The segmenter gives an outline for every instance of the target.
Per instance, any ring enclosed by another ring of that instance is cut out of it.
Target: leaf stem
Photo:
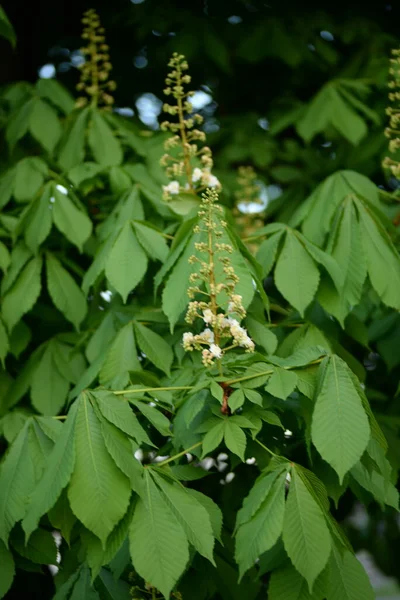
[[[67,419],[67,416],[69,415],[63,415],[59,416],[53,416],[53,418],[59,420],[63,420]]]
[[[254,442],[255,441],[257,443],[272,456],[274,457],[278,457],[286,460],[289,460],[284,457],[275,453],[266,446],[259,440],[256,438],[252,438]]]
[[[163,387],[152,387],[132,389],[112,391],[116,395],[122,395],[138,393],[143,393],[151,391],[157,391],[180,390],[189,390],[194,388],[194,386],[167,386]]]
[[[188,453],[192,450],[198,447],[202,444],[202,441],[200,441],[190,447],[175,455],[159,463],[154,464],[158,467],[163,466],[175,460]]]

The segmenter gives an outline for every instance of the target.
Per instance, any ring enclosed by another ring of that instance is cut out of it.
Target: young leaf
[[[59,230],[72,243],[81,251],[83,245],[90,236],[92,229],[92,223],[88,216],[74,205],[67,195],[63,194],[54,186],[53,220],[56,226]]]
[[[123,156],[121,146],[119,141],[110,128],[108,124],[99,111],[94,108],[91,112],[91,119],[89,125],[89,134],[88,139],[91,150],[96,162],[104,166],[108,166],[119,165],[122,161]]]
[[[136,505],[130,529],[130,549],[133,565],[138,574],[153,586],[160,590],[166,599],[182,574],[189,559],[188,544],[186,534],[174,515],[150,476],[148,474],[145,478],[145,500],[139,499]]]
[[[50,296],[56,306],[74,326],[78,329],[87,312],[86,300],[82,292],[70,274],[66,271],[58,260],[50,253],[46,253],[47,280],[47,284]]]
[[[305,310],[312,300],[317,290],[319,282],[319,271],[311,257],[293,233],[287,232],[285,242],[283,248],[279,256],[275,269],[274,277],[277,288],[290,304],[299,311],[303,317]]]
[[[170,345],[160,336],[138,322],[135,322],[134,325],[138,346],[154,365],[163,371],[169,376],[170,374],[170,370],[173,359],[173,353]]]
[[[50,105],[39,98],[36,97],[30,117],[29,125],[30,131],[34,138],[50,153],[52,153],[62,134],[62,128],[56,112]]]
[[[343,360],[333,354],[324,361],[324,365],[320,367],[320,374],[318,384],[318,391],[312,421],[312,441],[321,455],[335,470],[338,474],[341,483],[345,474],[361,457],[368,443],[370,436],[370,429],[367,416],[361,402],[360,396],[349,372],[349,368]]]
[[[141,246],[138,242],[134,232],[131,223],[127,222],[115,242],[105,265],[106,276],[112,285],[121,295],[124,302],[126,302],[128,294],[135,288],[145,275],[148,263],[147,257]]]
[[[293,467],[292,475],[285,512],[283,528],[283,538],[285,549],[298,572],[306,579],[311,590],[315,580],[327,563],[331,550],[331,537],[322,510],[309,491],[297,469]]]
[[[40,293],[41,287],[41,280],[42,258],[38,256],[30,260],[21,272],[13,286],[6,294],[3,299],[3,314],[4,320],[10,332],[21,317],[33,307]]]
[[[76,457],[75,464],[68,490],[68,496],[72,511],[87,528],[100,538],[103,544],[115,526],[125,513],[127,509],[131,492],[128,478],[123,474],[112,459],[105,446],[100,423],[87,395],[83,394],[78,402],[78,407],[75,428],[75,437]]]

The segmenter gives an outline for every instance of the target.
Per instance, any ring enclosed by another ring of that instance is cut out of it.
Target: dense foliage
[[[0,474],[0,597],[15,597],[31,577],[33,598],[140,598],[312,600],[356,600],[375,597],[370,583],[352,548],[376,544],[374,527],[397,529],[397,474],[400,465],[397,406],[400,287],[396,192],[398,171],[398,53],[392,54],[389,108],[385,117],[387,57],[381,37],[371,52],[333,79],[324,81],[313,97],[300,102],[295,94],[271,103],[271,123],[267,132],[261,114],[222,120],[220,130],[205,140],[211,121],[193,111],[188,90],[193,88],[185,58],[176,52],[170,61],[164,90],[166,101],[160,131],[153,131],[111,109],[115,103],[109,48],[95,11],[85,14],[83,57],[77,100],[54,78],[8,86],[1,95],[1,114],[7,158],[0,179],[0,242],[1,294],[0,333],[0,416],[2,459]],[[358,500],[372,509],[371,533],[361,544],[352,531],[341,528],[342,514]],[[256,31],[238,51],[250,62],[258,60],[260,41]],[[269,54],[287,47],[284,27],[275,22]],[[211,35],[206,51],[221,64],[226,54]],[[14,42],[13,29],[0,11],[1,33]],[[304,57],[287,52],[282,58],[295,70]],[[334,51],[325,48],[325,61],[335,65]],[[54,578],[47,566],[57,564],[60,569]],[[373,91],[370,81],[373,76],[381,88]],[[215,142],[214,161],[209,141]]]

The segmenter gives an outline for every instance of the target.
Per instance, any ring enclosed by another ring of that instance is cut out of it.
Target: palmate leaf
[[[139,347],[154,365],[163,371],[168,375],[170,375],[170,370],[173,359],[173,352],[170,345],[159,335],[138,322],[135,322],[134,325],[137,342]]]
[[[29,128],[32,135],[49,153],[52,153],[62,134],[62,128],[56,112],[48,103],[36,97],[30,116]]]
[[[344,476],[361,457],[368,443],[370,436],[370,428],[367,415],[362,405],[361,399],[347,364],[337,356],[333,355],[326,358],[320,368],[316,401],[312,421],[312,441],[321,455],[335,470],[338,474],[341,483]]]
[[[141,370],[141,366],[137,356],[136,349],[134,332],[132,323],[129,323],[121,328],[112,343],[100,372],[99,377],[102,384],[113,389],[119,389],[125,386],[129,380],[129,371],[137,371]]]
[[[236,548],[235,555],[239,568],[241,577],[255,562],[263,553],[273,547],[282,532],[285,508],[285,487],[286,471],[280,474],[272,473],[263,480],[264,487],[263,491],[258,485],[257,494],[253,492],[253,499],[250,505],[250,500],[243,506],[240,517],[241,523],[236,534]],[[260,497],[261,503],[259,507],[255,509]],[[250,518],[243,522],[246,513]]]
[[[303,315],[305,310],[314,297],[318,287],[320,278],[318,269],[311,257],[297,238],[293,233],[287,231],[285,242],[276,264],[274,275],[275,283],[278,289],[288,302]]]
[[[130,551],[134,568],[143,579],[161,591],[166,599],[182,574],[189,560],[188,541],[184,530],[169,507],[167,502],[149,474],[145,473],[144,481],[145,497],[137,501],[130,529]]]
[[[83,162],[85,150],[85,141],[86,129],[89,112],[89,108],[85,108],[79,112],[77,117],[68,133],[60,151],[58,161],[62,168],[67,171],[77,164]]]
[[[266,386],[266,391],[276,397],[285,400],[293,392],[296,386],[297,382],[297,376],[295,372],[283,369],[284,368],[276,367]]]
[[[25,215],[22,219],[25,225],[24,238],[27,246],[35,253],[40,245],[45,241],[49,234],[52,226],[52,218],[50,198],[51,198],[51,189],[47,186],[42,194],[33,203]]]
[[[316,579],[326,565],[331,551],[331,538],[323,511],[310,492],[299,471],[294,467],[291,473],[291,481],[285,511],[283,529],[283,540],[286,552],[297,570],[307,581],[310,591]]]
[[[68,490],[68,496],[72,510],[79,520],[104,543],[115,526],[125,513],[128,506],[131,490],[128,478],[121,472],[108,452],[102,435],[101,424],[96,415],[88,396],[84,392],[76,403],[78,404],[75,428],[75,437],[76,459]]]
[[[54,358],[54,354],[56,347],[51,339],[33,372],[31,383],[31,398],[33,406],[41,413],[45,415],[56,415],[65,403],[67,398],[69,387],[69,382],[58,369]]]
[[[96,162],[104,166],[119,165],[122,161],[123,155],[120,143],[118,139],[113,133],[109,125],[100,112],[96,109],[92,109],[90,114],[89,133],[88,137],[89,145]]]

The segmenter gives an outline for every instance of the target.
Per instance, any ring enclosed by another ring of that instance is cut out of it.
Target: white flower
[[[203,173],[201,169],[197,167],[193,170],[192,179],[192,180],[194,183],[200,181],[203,175]]]
[[[213,357],[217,358],[221,358],[222,354],[222,350],[221,349],[218,345],[214,344],[211,344],[210,348],[210,352]]]
[[[203,311],[203,319],[205,323],[212,323],[213,319],[213,314],[211,310],[212,309],[206,309],[204,310]]]
[[[214,333],[208,328],[206,328],[201,334],[202,339],[211,344],[214,342]]]
[[[189,344],[193,342],[193,337],[194,339],[193,333],[189,332],[185,332],[183,335],[183,336],[182,340],[184,344]]]
[[[179,194],[180,188],[179,182],[177,181],[172,181],[167,185],[163,186],[163,189],[165,193],[168,193],[174,195]]]
[[[208,179],[207,186],[213,188],[220,187],[220,183],[218,179],[214,175],[210,175]]]

